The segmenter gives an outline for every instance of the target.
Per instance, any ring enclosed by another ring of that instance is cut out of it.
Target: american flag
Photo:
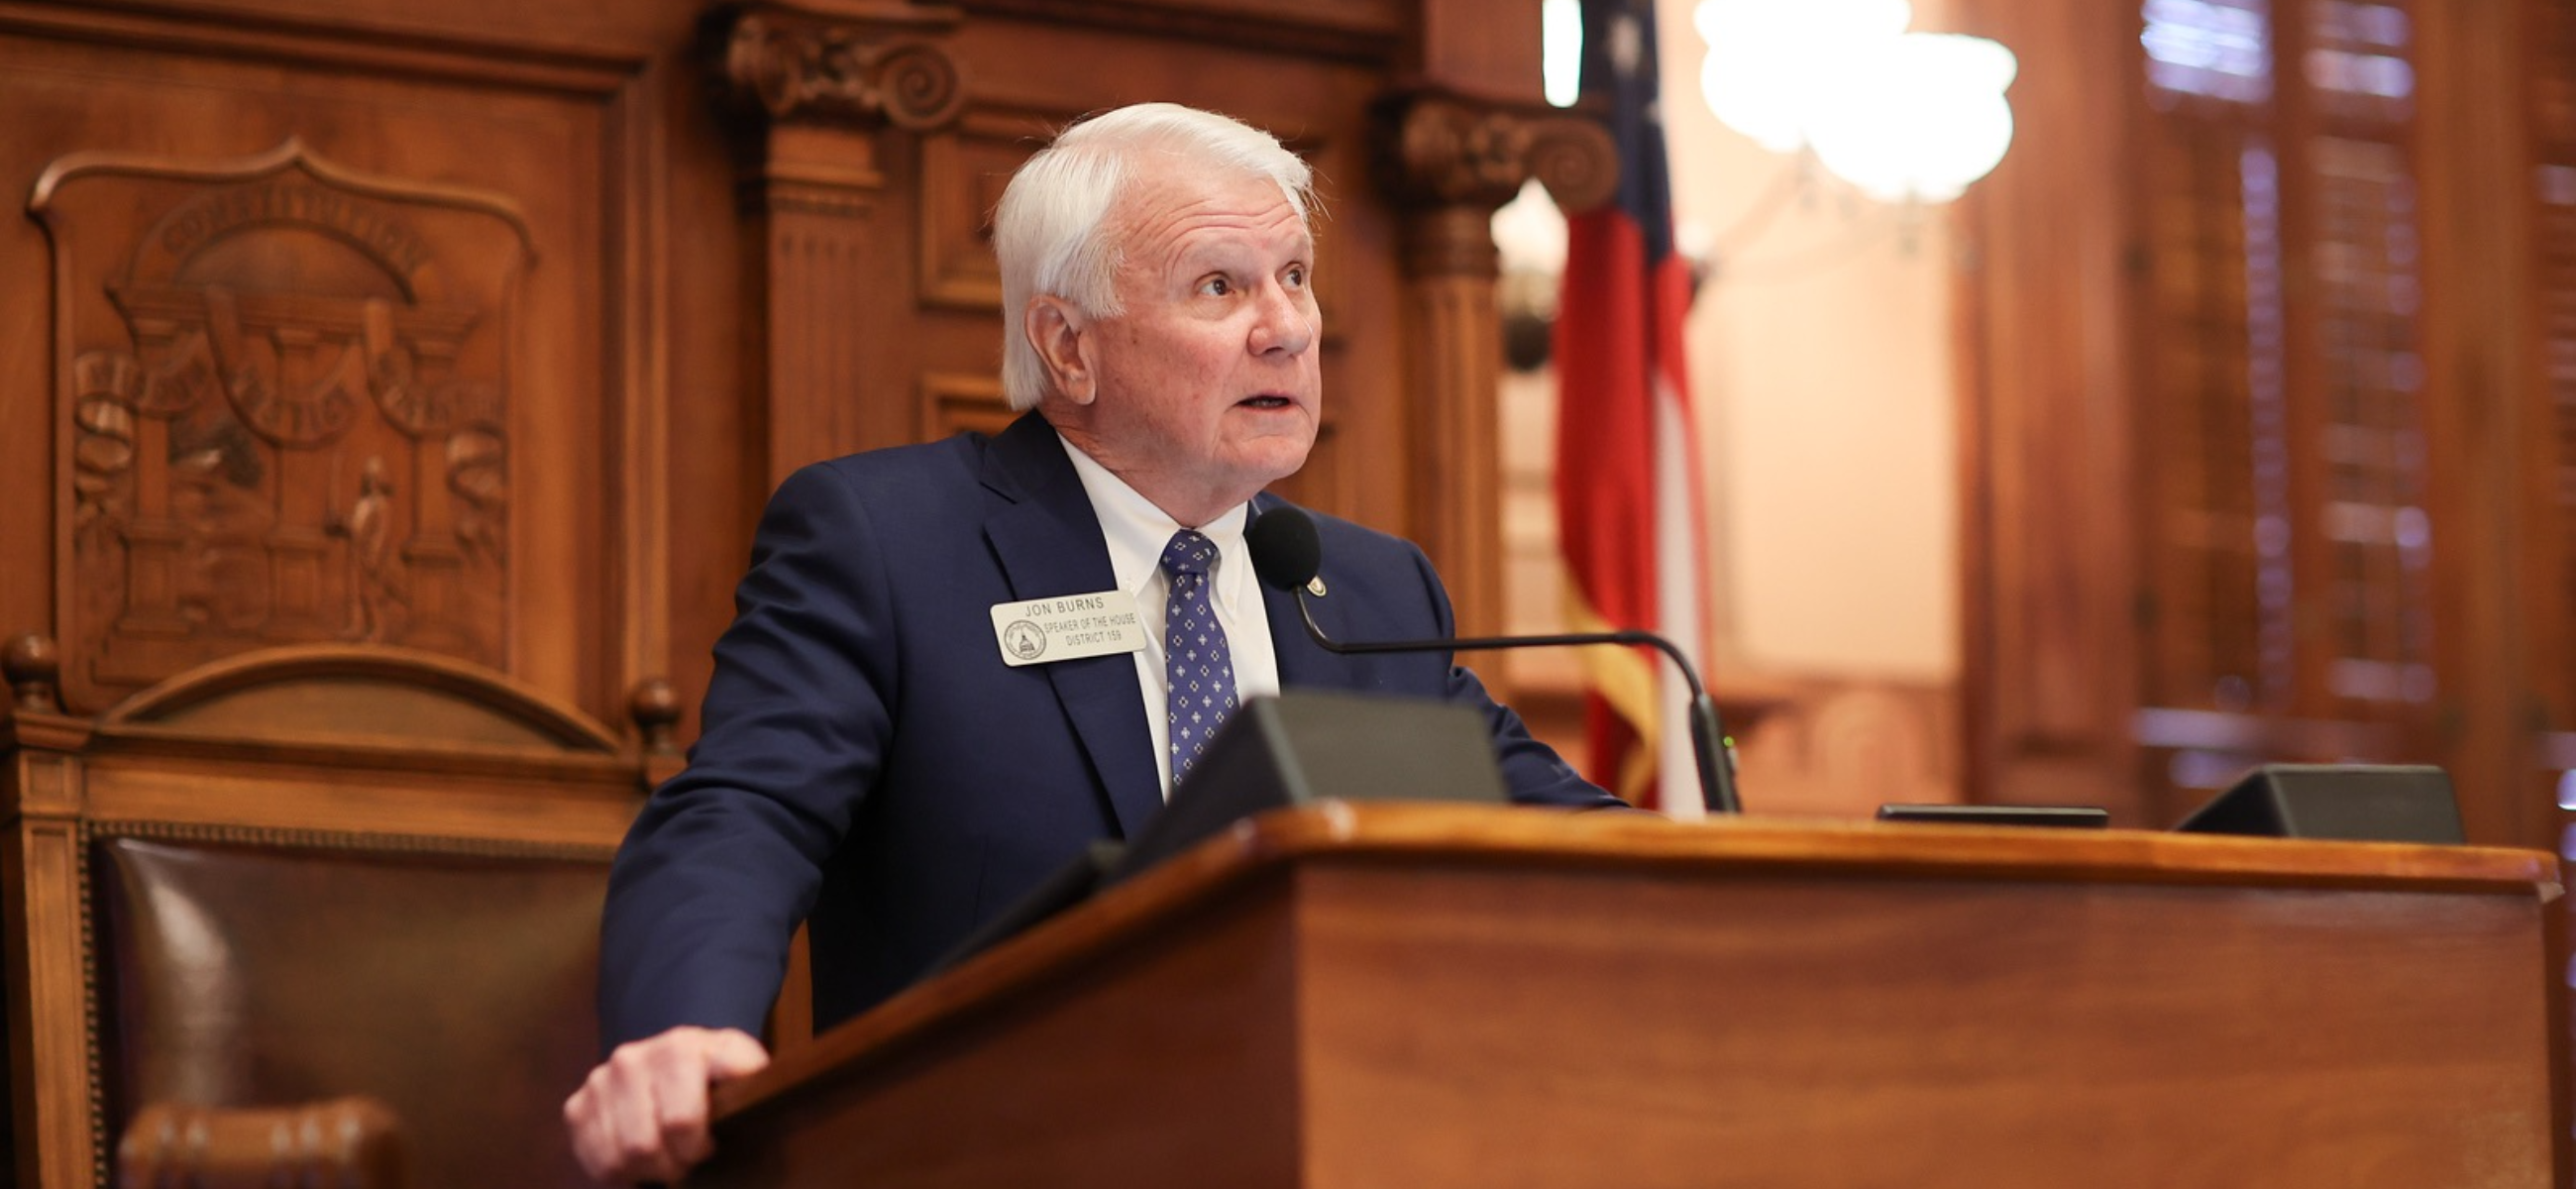
[[[1554,345],[1561,388],[1556,493],[1577,629],[1645,629],[1663,632],[1694,656],[1704,656],[1707,637],[1701,490],[1682,330],[1691,290],[1687,263],[1675,250],[1653,0],[1584,0],[1581,88],[1586,106],[1606,110],[1623,169],[1615,203],[1570,217],[1568,255]],[[1700,812],[1680,680],[1644,649],[1587,649],[1587,776],[1631,800],[1684,818]]]

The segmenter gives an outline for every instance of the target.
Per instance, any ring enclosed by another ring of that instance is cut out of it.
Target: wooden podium
[[[1267,816],[883,1006],[718,1095],[717,1155],[690,1186],[1300,1187],[1977,1186],[2553,1186],[2564,1176],[2561,1002],[2547,938],[2560,888],[2554,859],[2538,852],[2084,832],[1731,821],[1686,827],[1639,815],[1565,815],[1535,810],[1333,804]]]

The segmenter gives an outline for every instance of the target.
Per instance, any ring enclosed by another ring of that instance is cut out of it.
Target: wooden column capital
[[[1591,119],[1549,107],[1499,102],[1432,89],[1390,95],[1377,108],[1380,157],[1393,199],[1409,213],[1405,263],[1410,276],[1494,276],[1495,252],[1484,218],[1512,199],[1529,179],[1537,178],[1563,210],[1583,210],[1599,205],[1615,192],[1618,170],[1616,147],[1606,129]]]
[[[708,16],[716,58],[716,89],[725,106],[768,123],[818,124],[868,132],[888,125],[915,133],[934,130],[952,122],[964,106],[965,88],[960,68],[942,40],[961,23],[957,9],[904,3],[865,3],[846,0],[737,0],[719,6]]]

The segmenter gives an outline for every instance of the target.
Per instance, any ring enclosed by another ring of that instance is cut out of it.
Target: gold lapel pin
[[[1328,592],[1326,584],[1319,574],[1311,578],[1306,588],[1311,595],[1318,597],[1325,597]]]

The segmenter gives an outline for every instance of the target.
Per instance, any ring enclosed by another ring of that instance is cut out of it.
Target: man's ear
[[[1024,331],[1049,379],[1048,388],[1076,405],[1089,405],[1097,394],[1097,379],[1088,356],[1089,318],[1071,302],[1048,294],[1032,297],[1024,316]]]

